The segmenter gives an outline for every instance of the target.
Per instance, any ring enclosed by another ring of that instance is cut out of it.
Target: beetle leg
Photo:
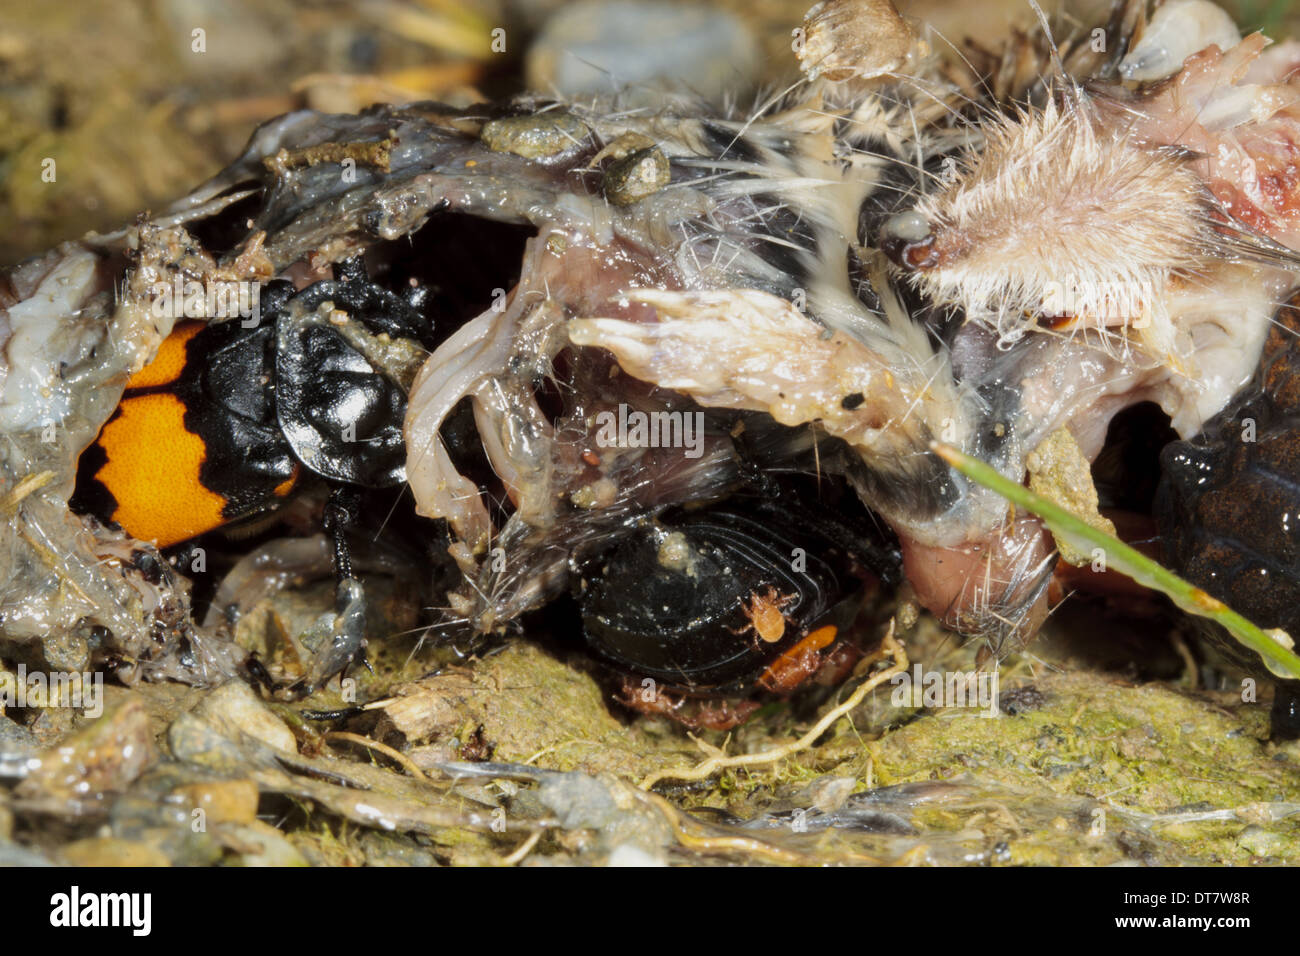
[[[363,634],[356,651],[351,660],[346,663],[339,672],[341,678],[346,678],[350,669],[355,665],[359,664],[363,667],[373,676],[375,672],[368,658],[366,647],[368,646]]]
[[[336,610],[340,616],[356,615],[347,637],[351,650],[338,672],[345,676],[350,666],[358,660],[370,673],[374,673],[366,654],[365,627],[365,603],[364,590],[359,580],[353,576],[350,550],[346,538],[347,531],[359,522],[360,499],[355,489],[345,486],[335,489],[327,503],[324,518],[325,529],[331,536],[334,550],[335,570],[338,583],[336,591]]]
[[[347,531],[359,522],[359,496],[355,489],[342,485],[332,492],[325,506],[322,523],[324,529],[330,536],[333,548],[334,567],[336,578],[340,585],[346,580],[352,578],[351,553],[346,537]]]
[[[258,656],[256,651],[250,653],[244,664],[251,682],[273,693],[279,690],[280,686],[272,677]]]
[[[358,496],[353,488],[342,487],[335,489],[326,505],[322,524],[332,539],[336,580],[335,612],[323,616],[304,638],[315,646],[305,676],[287,690],[295,700],[307,697],[336,674],[344,674],[349,666],[359,657],[369,670],[369,664],[365,657],[366,598],[362,583],[353,576],[350,550],[346,538],[347,530],[356,524],[358,513]]]

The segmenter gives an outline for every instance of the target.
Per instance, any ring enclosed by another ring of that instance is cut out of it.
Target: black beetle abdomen
[[[1300,295],[1298,291],[1279,311],[1263,349],[1257,374],[1223,411],[1209,421],[1198,436],[1169,444],[1161,454],[1162,475],[1155,501],[1155,514],[1162,536],[1165,565],[1260,626],[1300,634],[1300,344]],[[1216,628],[1208,631],[1215,644],[1240,665],[1262,676],[1268,674],[1257,657]],[[1300,690],[1300,682],[1284,682],[1286,695]]]
[[[880,564],[886,573],[899,562],[897,551],[863,539],[863,554],[854,554],[841,537],[802,519],[799,510],[744,498],[703,509],[675,509],[630,531],[587,569],[579,595],[585,639],[594,656],[627,675],[698,693],[741,691],[812,628],[834,620],[838,627],[846,626],[859,605],[863,586],[861,568]],[[763,640],[750,624],[745,604],[769,596],[778,602],[786,623],[779,640]]]

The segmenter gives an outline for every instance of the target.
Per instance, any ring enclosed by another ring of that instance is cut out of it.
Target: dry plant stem
[[[658,794],[649,793],[640,795],[642,799],[654,806],[668,821],[679,844],[687,849],[705,853],[739,853],[765,857],[777,862],[793,864],[807,864],[813,862],[810,858],[796,852],[783,849],[753,838],[720,836],[703,836],[689,833],[684,826],[681,814],[675,806]]]
[[[358,734],[342,731],[334,731],[324,734],[326,741],[343,741],[356,744],[385,755],[407,770],[413,777],[426,782],[430,782],[428,778],[410,758],[390,746]]]
[[[888,631],[882,642],[879,658],[889,656],[894,662],[892,666],[874,675],[860,685],[849,698],[825,714],[813,727],[797,740],[759,753],[730,756],[718,754],[691,768],[655,771],[640,782],[641,789],[648,790],[660,781],[668,779],[686,782],[706,779],[717,771],[737,767],[750,767],[774,763],[810,747],[834,723],[857,707],[871,691],[907,669],[909,662],[905,651],[894,635],[894,622],[891,618]]]
[[[541,838],[543,831],[539,829],[533,831],[519,847],[508,855],[502,858],[501,863],[506,866],[514,866],[523,861],[535,847]]]
[[[678,809],[665,798],[656,793],[639,793],[639,797],[662,813],[669,823],[679,844],[687,849],[703,853],[734,854],[746,854],[767,858],[775,862],[803,865],[819,865],[830,861],[772,845],[764,841],[749,837],[702,835],[689,832],[685,823],[690,817],[684,817]],[[853,864],[883,865],[883,861],[876,857],[858,853],[848,853],[834,861]]]
[[[40,473],[29,475],[21,480],[3,500],[0,504],[0,510],[6,515],[11,515],[15,513],[19,504],[32,493],[42,488],[56,477],[54,472],[46,471]]]

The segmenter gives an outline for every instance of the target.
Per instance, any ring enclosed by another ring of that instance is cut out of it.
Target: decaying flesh
[[[930,501],[900,494],[924,479],[928,440],[933,436],[985,457],[1019,480],[1027,454],[1057,428],[1068,427],[1088,458],[1099,453],[1112,415],[1137,401],[1158,401],[1181,434],[1192,434],[1251,377],[1271,316],[1292,283],[1296,190],[1295,53],[1290,44],[1259,57],[1267,41],[1256,34],[1224,52],[1202,41],[1226,42],[1220,17],[1207,16],[1204,4],[1170,5],[1158,18],[1159,35],[1145,45],[1140,25],[1129,57],[1117,63],[1063,43],[1056,63],[1043,56],[1045,80],[1015,107],[999,114],[982,107],[963,131],[973,139],[953,149],[952,129],[915,137],[915,154],[945,158],[937,173],[916,175],[913,197],[858,240],[885,248],[932,310],[952,310],[966,320],[945,349],[899,335],[917,315],[886,325],[870,322],[897,310],[887,282],[875,282],[877,314],[842,293],[848,276],[825,268],[803,318],[788,304],[746,291],[654,293],[655,323],[590,318],[570,324],[575,343],[607,347],[635,374],[714,406],[761,408],[786,424],[810,423],[849,442],[876,480],[856,482],[864,497],[900,534],[909,577],[927,606],[964,630],[1034,629],[1044,614],[1040,586],[1051,557],[1050,543],[1034,519],[1007,520],[999,503],[936,476]],[[810,13],[809,33],[826,26],[847,31],[842,5],[828,4]],[[922,73],[904,78],[903,88],[924,91],[910,104],[915,115],[935,95],[937,80]],[[1115,73],[1132,73],[1135,62],[1147,73],[1166,67],[1153,86],[1122,85]],[[1184,68],[1151,53],[1157,40],[1167,55],[1173,36],[1192,52]],[[851,115],[855,120],[880,108],[870,92]],[[839,397],[860,393],[866,399],[846,415]]]
[[[809,422],[848,441],[878,478],[885,462],[910,464],[915,481],[932,435],[984,457],[1019,480],[1027,454],[1057,428],[1068,427],[1089,458],[1098,454],[1113,414],[1140,400],[1158,401],[1181,434],[1192,434],[1250,378],[1272,314],[1292,283],[1296,189],[1296,54],[1289,44],[1261,58],[1266,41],[1256,34],[1225,52],[1200,41],[1231,42],[1203,4],[1170,5],[1153,25],[1164,50],[1175,36],[1194,55],[1167,67],[1154,86],[1121,85],[1117,76],[1140,62],[1148,75],[1162,65],[1138,31],[1129,59],[1106,61],[1063,43],[1060,61],[1043,60],[1048,79],[1008,112],[978,111],[962,148],[918,136],[917,155],[949,154],[937,174],[916,176],[914,197],[860,241],[883,246],[933,310],[954,310],[966,320],[945,350],[914,342],[902,344],[908,359],[900,363],[880,329],[858,325],[855,344],[867,357],[847,365],[834,337],[847,323],[826,306],[826,292],[809,298],[809,311],[833,333],[829,340],[787,305],[745,292],[657,294],[655,324],[584,318],[570,326],[574,342],[607,347],[636,375],[687,392],[703,404],[764,409],[786,424]],[[899,532],[909,577],[927,606],[964,630],[1034,628],[1044,615],[1040,585],[1051,547],[1035,519],[1008,520],[998,504],[969,489],[953,489],[939,504],[896,498],[902,475],[859,485],[863,498]],[[844,30],[841,5],[830,4],[811,13],[812,29],[829,22]],[[757,313],[767,320],[733,319],[750,334],[721,334],[720,322]],[[861,393],[866,400],[846,416],[836,394]],[[933,76],[905,77],[916,88],[934,94]],[[884,314],[890,315],[889,289],[875,283]],[[890,403],[907,405],[907,417],[894,415]]]
[[[1085,456],[1096,456],[1114,413],[1141,400],[1159,402],[1182,435],[1192,434],[1250,379],[1273,309],[1292,282],[1298,227],[1296,46],[1236,36],[1203,0],[1168,2],[1148,23],[1142,3],[1119,2],[1099,51],[1082,35],[1015,39],[988,71],[943,65],[936,39],[918,32],[887,3],[829,0],[809,11],[800,52],[805,81],[751,116],[714,115],[700,104],[665,96],[661,110],[622,109],[617,98],[569,104],[528,96],[463,112],[428,103],[341,116],[298,111],[264,125],[235,164],[151,222],[59,249],[9,273],[0,301],[6,377],[0,393],[5,521],[0,524],[0,610],[9,639],[101,625],[131,660],[150,660],[178,632],[194,658],[182,584],[164,582],[158,599],[123,562],[103,558],[114,539],[66,512],[76,458],[111,412],[127,375],[147,360],[169,328],[151,316],[151,282],[176,268],[197,279],[315,275],[357,252],[378,253],[455,213],[531,227],[518,280],[484,311],[448,333],[412,383],[406,425],[408,480],[420,513],[447,521],[464,583],[447,601],[479,631],[495,630],[564,589],[582,549],[641,513],[728,494],[745,470],[736,437],[742,430],[759,465],[782,465],[824,450],[819,467],[842,474],[899,536],[909,577],[924,605],[964,631],[1029,634],[1041,622],[1054,548],[1040,525],[947,470],[929,448],[939,438],[1021,480],[1027,456],[1050,434],[1067,427]],[[699,450],[608,446],[597,440],[600,415],[619,409],[706,414]],[[444,430],[465,399],[508,506],[498,508],[454,460]],[[217,258],[184,230],[246,196],[258,196],[246,239]],[[382,161],[338,162],[384,143]],[[201,667],[230,667],[207,640]],[[558,413],[537,398],[548,382],[560,397]]]
[[[11,270],[0,284],[0,430],[0,490],[4,517],[0,524],[0,632],[9,641],[45,643],[47,659],[73,669],[85,669],[98,645],[127,677],[149,676],[209,680],[234,671],[240,652],[196,628],[190,618],[187,583],[150,547],[72,515],[67,508],[78,457],[114,409],[127,378],[146,363],[171,328],[172,320],[148,309],[148,294],[153,284],[173,277],[268,279],[256,256],[242,257],[222,267],[195,246],[179,227],[146,224],[132,231],[133,268],[123,271],[125,249],[70,242]]]

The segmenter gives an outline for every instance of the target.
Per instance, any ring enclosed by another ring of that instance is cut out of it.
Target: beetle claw
[[[373,676],[375,672],[369,660],[366,649],[367,643],[363,638],[360,645],[352,659],[345,664],[339,673],[341,678],[346,678],[349,672],[355,665],[359,664],[363,667]]]
[[[335,674],[343,672],[358,654],[364,654],[366,611],[365,593],[361,583],[355,578],[347,577],[339,581],[336,590],[336,612],[329,622],[329,632],[326,640],[316,651],[308,671],[309,680],[319,686]]]
[[[357,659],[373,673],[365,654],[366,601],[363,587],[358,580],[349,577],[341,579],[336,588],[336,613],[323,615],[300,640],[313,650],[305,676],[287,687],[276,691],[277,695],[291,700],[300,700],[308,697],[337,674],[345,676],[348,669]]]

